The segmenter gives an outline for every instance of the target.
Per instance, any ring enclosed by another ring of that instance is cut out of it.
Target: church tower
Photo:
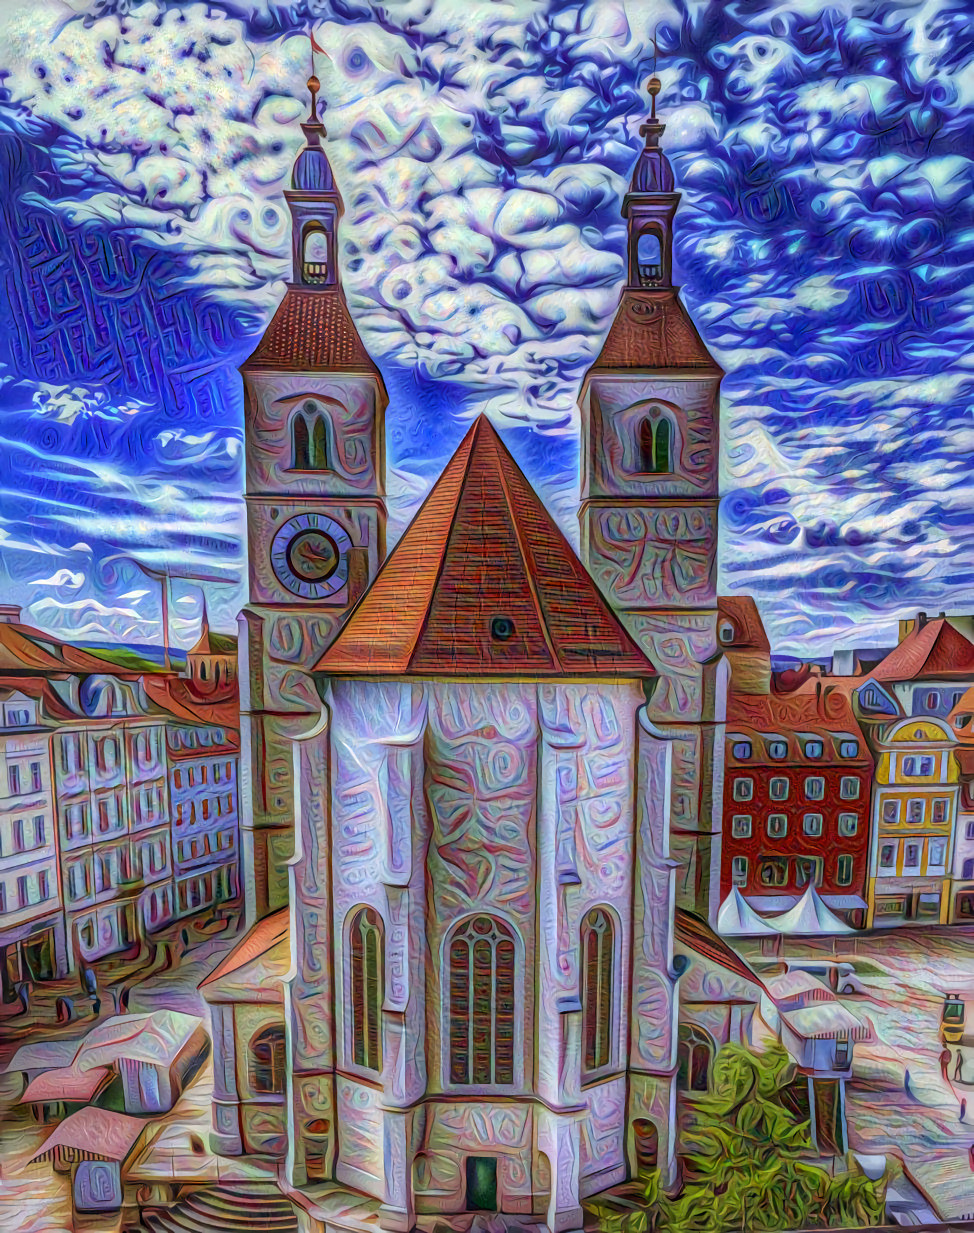
[[[244,364],[249,601],[240,618],[242,760],[242,843],[249,872],[245,918],[248,924],[287,902],[287,861],[292,854],[294,815],[290,741],[320,717],[320,701],[308,671],[332,640],[345,616],[377,572],[385,553],[383,417],[387,399],[381,376],[360,339],[343,294],[338,264],[337,229],[343,206],[323,144],[326,132],[317,111],[318,78],[310,77],[311,111],[302,128],[306,143],[297,158],[285,197],[292,219],[292,277],[283,300],[254,353]]]
[[[649,713],[674,739],[674,776],[671,824],[673,856],[679,860],[677,903],[706,912],[711,859],[710,835],[719,814],[711,775],[718,671],[711,663],[719,648],[716,636],[716,563],[718,526],[719,389],[722,371],[709,353],[684,306],[673,278],[673,235],[679,199],[671,166],[659,143],[665,128],[656,115],[656,99],[662,84],[654,76],[648,85],[653,111],[640,133],[646,138],[622,207],[628,224],[627,281],[602,351],[581,386],[581,544],[583,561],[618,615],[661,674]]]

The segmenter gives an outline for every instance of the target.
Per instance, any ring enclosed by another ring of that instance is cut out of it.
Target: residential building
[[[951,902],[949,919],[952,924],[974,924],[974,685],[963,694],[947,719],[955,741],[954,756],[957,764],[959,783],[952,869]]]
[[[925,715],[894,720],[876,729],[872,739],[876,759],[869,888],[869,926],[884,927],[914,922],[947,923],[950,916],[954,830],[958,812],[960,780],[953,733],[946,720]]]
[[[929,620],[925,613],[919,613],[915,619],[901,624],[901,639],[898,645],[870,671],[869,676],[889,690],[896,697],[904,715],[946,717],[956,706],[974,678],[974,643],[943,614]]]
[[[873,761],[847,697],[839,691],[826,692],[817,680],[788,695],[731,693],[727,706],[720,886],[721,903],[735,886],[754,910],[764,914],[780,913],[793,906],[810,883],[815,886],[825,904],[845,921],[859,928],[865,923],[867,904],[865,896],[869,870],[869,824]]]
[[[59,874],[49,729],[40,716],[40,684],[5,677],[0,682],[0,991],[5,1002],[13,999],[18,981],[43,981],[63,974],[68,966]]]
[[[237,776],[239,749],[235,730],[228,727],[172,722],[167,727],[170,805],[172,813],[172,845],[175,864],[176,914],[181,916],[194,911],[234,900],[238,894],[238,799]]]

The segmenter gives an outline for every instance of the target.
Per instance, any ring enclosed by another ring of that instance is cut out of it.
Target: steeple
[[[646,86],[651,99],[651,117],[639,130],[646,143],[634,169],[630,190],[623,202],[623,213],[628,221],[628,287],[634,289],[672,288],[672,224],[681,194],[674,192],[674,176],[672,168],[659,143],[666,126],[656,116],[656,99],[661,89],[661,81],[654,75]]]
[[[292,170],[291,187],[284,194],[292,216],[293,284],[301,286],[334,288],[339,282],[336,241],[338,220],[343,212],[343,206],[322,141],[328,135],[318,113],[317,97],[320,86],[318,78],[312,73],[307,82],[311,98],[310,113],[301,126],[306,144],[299,153]]]

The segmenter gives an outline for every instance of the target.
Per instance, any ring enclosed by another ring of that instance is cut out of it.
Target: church
[[[720,372],[672,284],[673,225],[679,200],[654,105],[623,209],[628,225],[628,278],[604,346],[581,386],[580,557],[568,542],[489,419],[475,420],[398,543],[385,551],[384,381],[359,336],[342,291],[337,230],[343,204],[328,162],[312,76],[312,105],[286,197],[293,221],[293,275],[278,311],[244,368],[250,602],[240,617],[242,840],[250,934],[203,985],[214,1012],[216,1144],[227,1154],[279,1155],[288,1185],[311,1196],[330,1184],[370,1204],[381,1227],[406,1233],[424,1216],[488,1210],[544,1224],[554,1233],[582,1228],[581,1200],[657,1164],[669,1176],[675,1160],[678,999],[673,924],[677,904],[708,910],[712,834],[720,824],[711,768],[723,688],[716,592]]]

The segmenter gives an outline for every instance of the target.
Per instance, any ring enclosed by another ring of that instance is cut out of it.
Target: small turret
[[[293,256],[293,282],[300,286],[336,286],[339,281],[337,261],[337,225],[343,211],[343,206],[322,141],[328,134],[318,114],[317,95],[321,85],[316,75],[312,74],[307,83],[311,96],[310,116],[301,125],[306,144],[297,157],[292,171],[291,188],[285,191],[285,197],[292,216]]]
[[[654,75],[646,86],[651,99],[651,116],[639,131],[647,141],[634,169],[630,191],[623,202],[623,214],[628,220],[628,287],[633,288],[672,288],[672,223],[681,195],[674,191],[675,180],[672,168],[659,143],[665,127],[656,116],[656,98],[661,89],[661,81]]]

